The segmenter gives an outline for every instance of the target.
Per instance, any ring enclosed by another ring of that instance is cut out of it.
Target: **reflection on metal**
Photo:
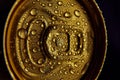
[[[4,49],[4,53],[7,66],[11,75],[13,79],[28,80],[30,79],[35,80],[77,80],[81,79],[86,80],[92,80],[97,79],[98,76],[102,68],[104,62],[106,50],[106,33],[105,24],[101,13],[98,7],[95,2],[96,1],[80,0],[79,1],[73,0],[17,0],[12,8],[7,20],[4,32],[4,44],[3,42]]]

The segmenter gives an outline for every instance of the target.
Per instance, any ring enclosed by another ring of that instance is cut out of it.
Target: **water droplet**
[[[55,59],[57,59],[57,56],[52,57]]]
[[[28,26],[29,24],[27,21],[26,25]]]
[[[48,6],[51,7],[52,5],[53,4],[49,3]]]
[[[65,31],[68,32],[67,28]]]
[[[25,59],[25,62],[28,63],[29,61],[29,59]]]
[[[58,7],[59,6],[55,6],[56,10]]]
[[[58,28],[56,27],[55,25],[53,28],[54,30]]]
[[[71,5],[72,6],[74,6],[73,2]]]
[[[71,13],[69,12],[65,12],[64,15],[65,18],[70,18],[71,17]]]
[[[18,36],[23,39],[25,39],[27,36],[27,31],[23,28],[22,28],[18,30]]]
[[[64,80],[62,77],[60,80]]]
[[[82,36],[80,32],[78,35],[78,37],[81,37]]]
[[[64,73],[67,74],[68,74],[66,70]]]
[[[83,39],[84,42],[86,42],[86,39]]]
[[[35,20],[37,21],[34,23],[38,24],[42,21],[38,20]]]
[[[35,4],[34,0],[32,3]]]
[[[27,68],[23,69],[27,72],[28,72],[28,69]]]
[[[84,63],[85,61],[86,60],[82,59],[81,62]]]
[[[78,67],[77,63],[74,63],[74,66],[77,67]]]
[[[52,47],[51,50],[53,52],[56,50]]]
[[[56,20],[56,16],[52,16],[52,20]]]
[[[62,71],[61,69],[59,73],[62,73]]]
[[[36,33],[36,30],[32,30],[31,33],[33,35],[37,34]]]
[[[60,6],[62,6],[63,2],[61,1],[60,1],[56,3]]]
[[[67,56],[68,56],[68,53],[64,54]]]
[[[25,49],[24,48],[23,53],[26,53],[28,51]]]
[[[37,45],[40,45],[40,42],[38,40]]]
[[[38,61],[38,64],[43,64],[43,59],[41,57]]]
[[[50,60],[49,65],[52,65],[52,62]]]
[[[54,37],[52,41],[55,42],[56,42],[56,39]]]
[[[61,63],[62,62],[58,62],[59,66]]]
[[[62,27],[63,30],[64,28],[64,26],[60,26]]]
[[[88,24],[89,23],[85,22],[84,25],[87,26]]]
[[[41,26],[43,29],[45,27],[44,23],[42,23]]]
[[[77,25],[80,25],[80,22],[76,22]]]
[[[78,32],[76,31],[78,30],[74,30],[74,33]]]
[[[45,73],[45,71],[41,68],[40,67],[40,72],[43,73]]]
[[[33,8],[30,12],[31,15],[33,16],[37,15],[37,9]]]
[[[82,22],[85,22],[85,19],[83,17]]]
[[[56,15],[58,12],[58,10],[53,11],[55,12]]]
[[[73,74],[74,74],[74,72],[71,68],[70,73]]]
[[[37,52],[37,48],[33,48],[33,52],[36,53]]]
[[[43,7],[47,6],[43,3],[40,5]]]
[[[72,55],[72,52],[69,52],[69,55]]]
[[[39,2],[41,0],[36,0]]]
[[[83,48],[83,52],[84,51],[87,49]]]
[[[75,10],[74,13],[76,17],[80,17],[80,11],[79,10]]]
[[[53,69],[55,67],[52,66],[49,68]]]

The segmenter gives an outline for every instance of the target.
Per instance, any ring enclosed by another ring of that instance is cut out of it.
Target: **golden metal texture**
[[[3,42],[4,49],[4,53],[7,66],[10,73],[13,79],[18,80],[93,80],[97,79],[103,65],[106,53],[106,32],[105,25],[101,12],[96,4],[97,3],[93,0],[17,0],[12,8],[7,20],[4,32],[4,44]]]

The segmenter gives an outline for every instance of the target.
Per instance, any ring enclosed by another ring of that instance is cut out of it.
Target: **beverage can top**
[[[105,23],[101,12],[96,2],[93,0],[87,1],[89,0],[77,0],[79,1],[73,0],[17,0],[13,6],[8,16],[5,27],[4,32],[3,46],[4,52],[5,61],[9,71],[13,79],[18,79],[22,80],[26,79],[39,80],[80,80],[78,79],[85,80],[93,80],[97,79],[103,66],[105,59],[106,55],[107,43],[107,36]]]

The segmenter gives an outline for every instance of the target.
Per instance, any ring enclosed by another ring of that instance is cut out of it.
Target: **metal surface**
[[[10,73],[13,79],[18,79],[22,80],[26,79],[39,80],[80,80],[78,79],[85,80],[92,80],[97,79],[98,76],[102,68],[104,61],[106,53],[106,33],[105,24],[101,13],[98,7],[95,2],[96,1],[80,0],[79,1],[73,0],[23,0],[17,0],[12,8],[7,20],[4,32],[4,42],[3,44],[6,63]]]

